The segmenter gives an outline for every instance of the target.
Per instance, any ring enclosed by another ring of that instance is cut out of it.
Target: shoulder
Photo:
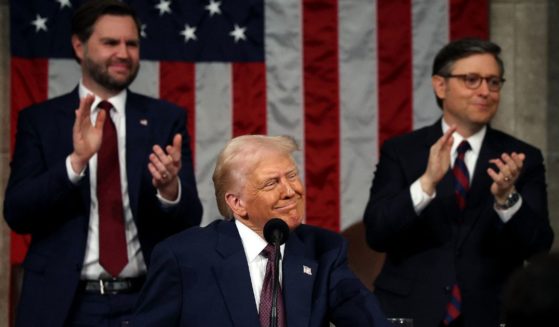
[[[186,109],[178,106],[166,100],[158,99],[148,96],[130,91],[129,90],[127,97],[127,102],[133,105],[133,106],[139,104],[149,110],[157,110],[158,115],[162,114],[173,115],[186,116]]]
[[[76,90],[73,91],[60,96],[49,99],[45,101],[33,104],[21,110],[19,114],[20,117],[40,117],[40,119],[44,119],[53,116],[53,111],[59,111],[63,112],[72,113],[78,108],[79,104],[79,98]]]
[[[317,255],[332,251],[338,251],[342,248],[346,248],[346,240],[339,234],[320,227],[303,224],[293,231],[293,232],[309,250]]]
[[[493,146],[497,148],[502,152],[513,152],[541,153],[541,151],[536,147],[507,133],[493,128],[489,128],[486,136],[489,142]]]

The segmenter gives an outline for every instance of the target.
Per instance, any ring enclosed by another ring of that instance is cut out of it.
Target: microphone
[[[289,232],[288,225],[282,220],[278,218],[271,218],[265,225],[263,229],[265,240],[269,243],[274,245],[275,251],[275,256],[274,265],[276,268],[274,272],[273,280],[272,301],[270,320],[270,327],[277,327],[278,317],[278,311],[277,304],[279,285],[279,260],[281,255],[280,246],[288,240]]]

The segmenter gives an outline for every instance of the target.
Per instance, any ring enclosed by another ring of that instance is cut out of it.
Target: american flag
[[[128,2],[138,11],[141,22],[141,70],[131,89],[137,92],[168,100],[187,109],[198,188],[204,207],[203,225],[219,217],[214,197],[211,176],[217,153],[231,137],[249,133],[293,136],[303,149],[297,158],[307,189],[306,223],[341,231],[361,221],[376,163],[380,144],[389,137],[432,123],[440,116],[430,84],[431,63],[437,50],[450,40],[465,36],[488,37],[488,0],[141,0]],[[80,77],[79,67],[73,58],[70,43],[70,16],[82,1],[72,0],[11,0],[11,113],[12,148],[18,112],[26,106],[68,92],[74,88]],[[25,253],[25,238],[12,235],[12,263],[20,263]]]

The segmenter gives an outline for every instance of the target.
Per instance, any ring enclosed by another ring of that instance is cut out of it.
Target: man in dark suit
[[[376,299],[347,267],[346,243],[340,235],[323,229],[302,224],[304,209],[304,188],[292,155],[297,146],[291,138],[256,135],[239,136],[229,142],[219,155],[213,177],[218,207],[226,220],[219,220],[204,228],[191,229],[176,235],[159,244],[154,251],[147,281],[142,292],[133,326],[268,326],[269,316],[266,309],[270,302],[266,294],[267,269],[272,263],[261,254],[270,246],[265,240],[263,228],[272,217],[277,217],[286,223],[290,231],[287,242],[280,246],[281,258],[281,283],[278,310],[278,326],[329,326],[329,320],[337,326],[386,326],[387,322],[380,310]]]
[[[24,281],[16,321],[17,326],[75,326],[118,326],[128,319],[145,278],[151,252],[156,243],[173,234],[200,223],[202,208],[197,193],[190,153],[185,111],[169,103],[139,95],[127,90],[139,70],[139,25],[135,13],[128,5],[116,0],[89,1],[76,11],[72,20],[72,45],[82,71],[82,78],[77,88],[70,93],[23,110],[19,116],[15,149],[4,205],[5,219],[14,231],[33,235],[24,264]]]
[[[386,253],[386,261],[375,283],[375,291],[387,315],[413,318],[415,327],[430,327],[442,325],[477,327],[499,325],[502,287],[510,273],[533,254],[549,250],[554,236],[549,224],[543,158],[539,150],[509,135],[491,128],[489,123],[497,111],[504,73],[499,46],[491,42],[474,39],[463,39],[450,43],[440,50],[434,61],[432,83],[437,100],[442,109],[442,119],[432,125],[390,140],[383,145],[364,218],[367,240],[372,249]]]

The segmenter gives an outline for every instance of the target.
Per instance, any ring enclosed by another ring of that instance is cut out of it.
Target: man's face
[[[239,215],[242,222],[262,236],[262,232],[265,224],[272,218],[279,218],[286,222],[291,231],[302,223],[304,211],[304,188],[295,163],[289,155],[279,153],[270,151],[260,156],[255,166],[249,173],[247,177],[245,186],[240,197],[240,204],[244,209],[244,214]]]
[[[475,131],[491,121],[497,111],[500,98],[500,90],[494,91],[489,90],[487,81],[483,80],[481,84],[478,88],[474,89],[467,88],[463,80],[459,78],[443,78],[439,76],[433,76],[433,85],[436,93],[443,101],[443,117],[448,124],[455,124],[460,128],[467,129],[471,131]],[[501,76],[499,66],[492,54],[476,54],[456,61],[452,68],[451,75],[476,74],[482,77]]]
[[[105,15],[100,17],[94,25],[92,34],[86,43],[82,43],[74,36],[73,43],[76,54],[81,60],[84,85],[96,93],[102,93],[103,90],[112,93],[117,93],[130,85],[137,75],[139,68],[139,38],[135,22],[131,16],[125,16]]]

